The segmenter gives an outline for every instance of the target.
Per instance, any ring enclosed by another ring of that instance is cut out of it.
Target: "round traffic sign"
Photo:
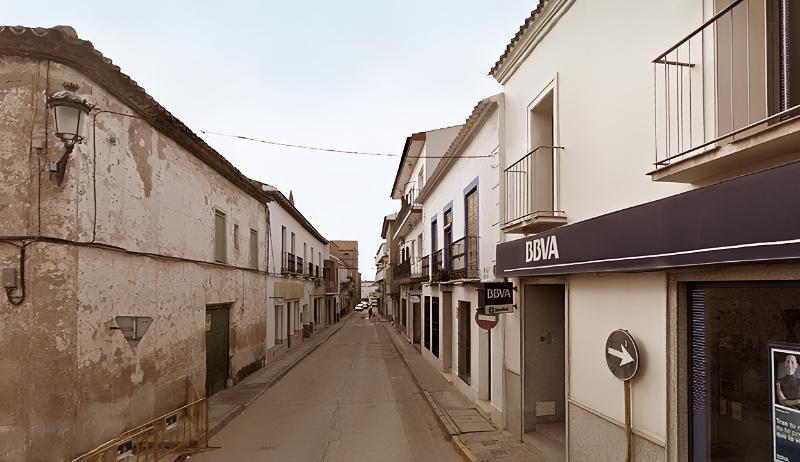
[[[498,314],[487,314],[483,312],[483,309],[479,309],[476,311],[475,318],[476,322],[481,329],[489,330],[493,328],[497,325],[499,318]]]
[[[627,331],[620,329],[611,333],[607,340],[605,350],[606,361],[610,371],[619,379],[623,381],[629,380],[636,374],[639,364],[639,356],[637,347],[633,338]]]

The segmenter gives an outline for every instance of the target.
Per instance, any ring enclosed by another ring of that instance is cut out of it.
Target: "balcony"
[[[421,275],[423,264],[421,259],[412,257],[406,259],[400,263],[393,266],[392,273],[393,281],[401,283],[401,284],[421,281],[422,275]]]
[[[449,251],[450,267],[450,279],[479,279],[478,264],[478,236],[468,236],[451,243]]]
[[[429,255],[424,257],[423,256],[422,263],[421,272],[421,276],[423,280],[429,280],[430,278],[430,266],[431,256]]]
[[[505,170],[504,175],[506,189],[503,231],[507,233],[520,233],[531,234],[546,231],[563,225],[567,223],[566,213],[556,210],[557,192],[555,177],[558,164],[558,153],[561,147],[539,146]]]
[[[281,274],[294,274],[296,271],[296,257],[294,254],[287,252],[283,252],[282,255]]]
[[[421,214],[422,210],[421,204],[416,203],[416,199],[418,190],[412,189],[401,198],[401,208],[397,215],[395,222],[400,224],[398,231],[402,231],[406,222],[412,214]]]
[[[432,254],[430,263],[432,271],[432,274],[440,271],[443,267],[443,250],[440,249]]]
[[[295,273],[299,275],[303,275],[303,265],[304,261],[302,257],[296,256],[295,255],[296,264],[295,269]]]
[[[772,19],[765,9],[764,1],[738,0],[717,13],[708,21],[654,60],[655,134],[655,169],[648,173],[654,181],[685,183],[697,183],[714,178],[718,180],[735,176],[800,159],[797,147],[800,143],[800,91],[790,91],[792,86],[800,90],[799,71],[789,61],[789,49],[797,46],[800,28],[790,27],[785,34],[778,31],[780,21]]]
[[[411,260],[406,260],[398,264],[393,266],[393,279],[397,281],[404,279],[410,279],[411,275]]]

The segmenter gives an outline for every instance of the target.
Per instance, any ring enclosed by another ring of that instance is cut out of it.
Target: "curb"
[[[451,439],[451,440],[456,450],[462,457],[465,461],[470,462],[479,462],[479,461],[460,440],[455,434]]]
[[[437,417],[437,420],[446,437],[450,439],[459,455],[467,462],[480,462],[460,440],[457,435],[461,433],[455,429],[455,426],[434,401],[429,392],[423,388],[410,367],[405,357],[400,351],[391,334],[388,330],[389,328],[384,325],[386,332],[390,339],[393,347],[401,358],[411,374],[418,389]]]
[[[251,400],[244,404],[238,406],[232,410],[210,428],[208,430],[208,437],[209,439],[220,431],[237,416],[242,414],[250,405],[273,386],[280,380],[307,356],[339,331],[350,319],[350,315],[347,315],[342,321],[338,328],[302,355],[278,373],[271,379],[263,385],[263,387]]]

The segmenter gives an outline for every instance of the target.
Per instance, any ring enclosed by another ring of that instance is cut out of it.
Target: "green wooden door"
[[[209,308],[206,312],[206,355],[207,359],[206,364],[207,368],[206,373],[206,396],[208,397],[225,388],[228,375],[229,324],[229,311],[228,307],[220,307],[218,308]]]

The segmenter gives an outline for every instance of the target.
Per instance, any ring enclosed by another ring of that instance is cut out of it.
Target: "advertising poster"
[[[798,370],[798,361],[800,361],[800,344],[777,342],[770,342],[768,348],[768,354],[771,361],[770,373],[772,421],[773,461],[790,462],[800,462],[800,370]]]

